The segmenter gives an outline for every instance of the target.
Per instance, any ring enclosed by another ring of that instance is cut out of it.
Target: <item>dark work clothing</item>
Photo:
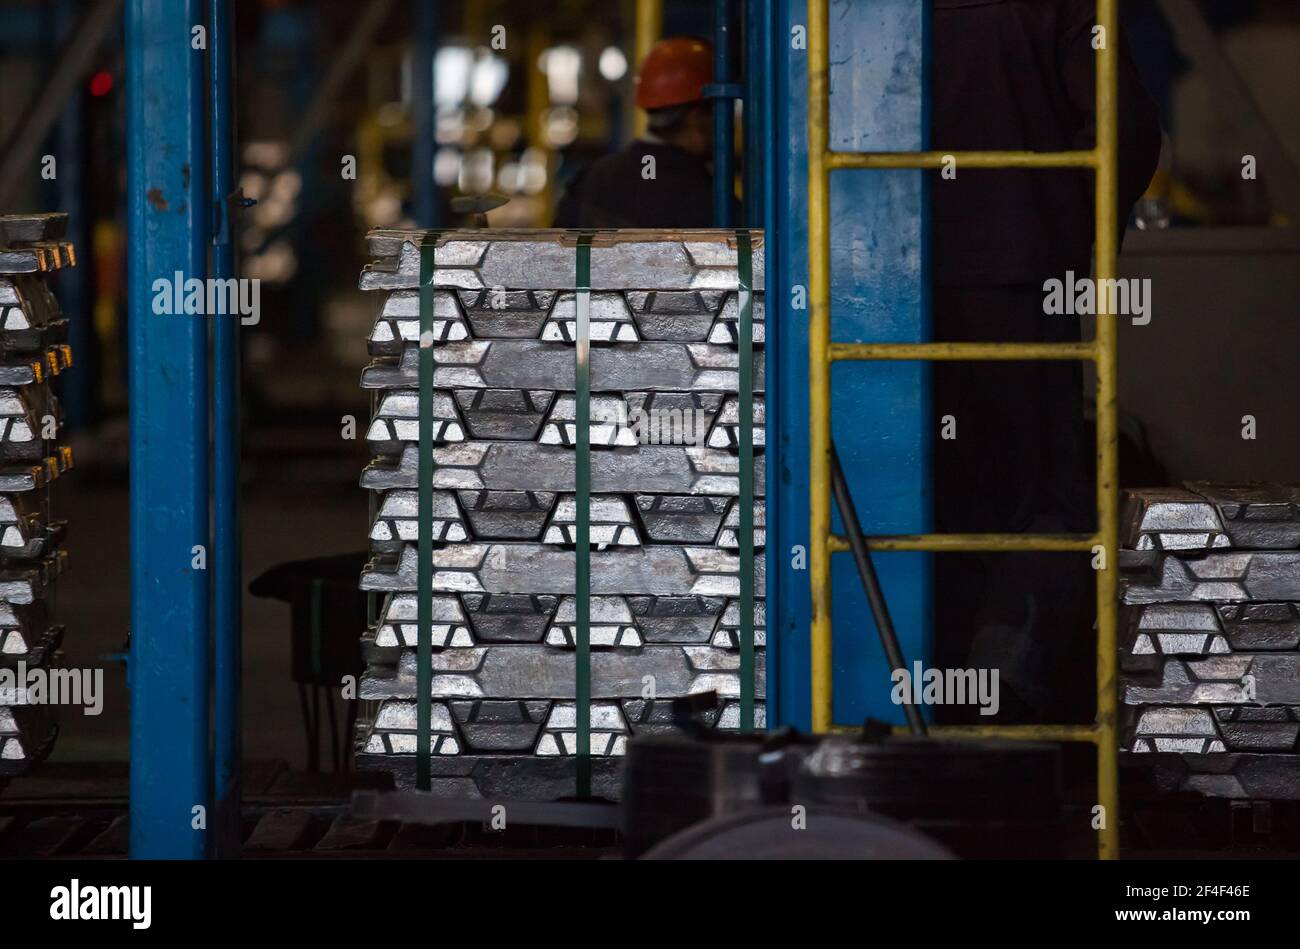
[[[1070,361],[974,362],[938,362],[934,368],[933,410],[938,421],[950,415],[956,419],[956,438],[933,440],[935,528],[944,533],[1087,533],[1095,530],[1096,514],[1089,467],[1094,452],[1085,428],[1082,364]],[[1084,720],[1091,716],[1093,583],[1088,554],[1036,553],[950,554],[935,557],[935,663],[942,667],[999,669],[1003,693],[1002,720]],[[1078,341],[1078,318],[1044,315],[1042,286],[936,288],[932,298],[936,335],[946,341]],[[959,708],[940,715],[941,721],[988,721]]]
[[[553,226],[563,228],[703,228],[712,226],[712,176],[703,160],[674,145],[638,140],[594,162],[572,181],[558,205]],[[654,157],[654,178],[648,178],[646,156]]]
[[[1095,142],[1095,0],[934,0],[932,148],[936,151],[1017,150],[1060,151],[1092,148]],[[942,180],[939,172],[932,173],[933,271],[936,286],[1037,285],[1070,269],[1087,274],[1091,255],[1093,215],[1093,173],[1089,170],[964,170],[958,165],[955,179]],[[1119,213],[1121,226],[1153,176],[1160,149],[1159,114],[1140,83],[1125,43],[1119,43]]]
[[[939,362],[933,368],[936,434],[946,414],[956,418],[956,439],[933,439],[935,530],[946,533],[1086,533],[1096,529],[1090,470],[1094,451],[1085,433],[1082,365],[1075,361]],[[955,180],[932,172],[933,332],[937,341],[1062,342],[1080,339],[1079,318],[1045,315],[1043,282],[1071,271],[1089,274],[1093,240],[1093,173],[1088,170],[977,170],[958,167]],[[1060,151],[1092,148],[1095,140],[1095,0],[934,0],[932,149],[938,152],[996,150]],[[1004,718],[1090,716],[1094,574],[1086,554],[946,554],[935,557],[935,660],[938,665],[1000,669]],[[1120,96],[1119,218],[1122,225],[1156,169],[1160,144],[1158,118],[1121,43]],[[940,716],[961,718],[970,711],[957,709]]]

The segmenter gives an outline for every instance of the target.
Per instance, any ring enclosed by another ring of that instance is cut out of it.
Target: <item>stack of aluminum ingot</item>
[[[434,786],[444,794],[551,798],[574,793],[576,738],[575,675],[575,427],[576,237],[562,231],[467,231],[442,236],[434,251],[433,362],[432,767]],[[590,252],[591,419],[591,750],[594,793],[615,794],[619,761],[629,736],[670,728],[672,699],[716,690],[721,699],[710,720],[718,727],[738,727],[740,687],[738,252],[733,232],[616,232],[597,234]],[[377,620],[362,639],[368,667],[359,696],[377,703],[358,726],[358,765],[393,772],[402,787],[412,782],[416,734],[419,274],[421,232],[380,230],[368,235],[373,262],[362,274],[361,288],[381,292],[362,385],[373,393],[374,413],[367,435],[373,458],[360,483],[372,492],[371,560],[360,585],[378,596]],[[754,349],[755,548],[763,546],[763,418],[761,349]],[[763,343],[762,240],[752,235],[754,343]],[[756,651],[756,721],[763,725],[764,651]],[[763,601],[755,600],[755,642],[765,644]],[[755,590],[763,591],[762,555],[757,556]]]
[[[0,216],[0,779],[26,772],[48,754],[57,733],[56,721],[38,692],[27,688],[49,665],[60,644],[63,628],[52,624],[47,606],[54,580],[66,567],[66,552],[58,549],[67,525],[51,518],[48,485],[72,464],[71,449],[57,443],[62,423],[60,407],[49,386],[49,379],[71,365],[71,351],[67,344],[67,322],[45,280],[51,272],[75,264],[74,247],[63,240],[67,219],[65,214]]]
[[[1130,492],[1123,522],[1121,648],[1122,699],[1125,715],[1122,749],[1146,755],[1162,786],[1236,798],[1300,798],[1300,486],[1189,483],[1184,487]]]

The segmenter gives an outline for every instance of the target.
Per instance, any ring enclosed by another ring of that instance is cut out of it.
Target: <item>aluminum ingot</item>
[[[23,246],[13,246],[6,248],[0,248],[0,274],[45,273],[76,265],[76,256],[74,246],[70,242],[54,240],[27,243]]]
[[[589,608],[589,642],[592,647],[621,647],[634,648],[643,645],[641,635],[634,622],[631,610],[626,599],[620,596],[590,597]],[[576,612],[577,602],[576,597],[563,597],[561,601],[552,625],[548,630],[545,642],[550,646],[575,649],[577,640]]]
[[[1189,482],[1182,488],[1164,488],[1129,492],[1125,501],[1122,544],[1126,547],[1141,551],[1193,551],[1231,548],[1241,550],[1294,549],[1300,547],[1300,486],[1264,484],[1219,484],[1207,482]]]
[[[617,702],[595,702],[590,705],[590,727],[589,732],[590,754],[594,756],[620,756],[625,754],[627,740],[630,730]],[[536,750],[537,756],[577,755],[577,706],[571,703],[557,702],[552,705]]]
[[[574,652],[537,645],[502,645],[443,650],[432,655],[431,697],[438,698],[486,698],[573,699],[575,687]],[[723,697],[739,698],[739,653],[706,646],[645,646],[638,650],[596,650],[591,653],[591,694],[594,699],[618,699],[641,695],[647,675],[653,677],[657,697],[663,699],[716,690]],[[361,679],[361,699],[416,698],[416,652],[403,652],[396,668],[371,666]],[[765,651],[755,653],[756,696],[762,698],[765,678]]]
[[[436,234],[424,231],[379,229],[367,234],[369,253],[378,260],[364,268],[360,283],[362,289],[418,289],[421,241],[435,240],[433,281],[436,286],[466,289],[549,290],[573,288],[576,274],[576,234],[570,231],[534,229],[484,229]],[[738,285],[738,255],[733,230],[695,230],[674,235],[661,231],[618,230],[596,234],[590,253],[590,290],[735,290]],[[752,231],[751,236],[753,290],[763,289],[764,260],[762,231]]]
[[[1295,603],[1163,603],[1122,608],[1125,632],[1121,640],[1122,668],[1137,671],[1157,668],[1166,656],[1208,656],[1247,651],[1281,652],[1300,648],[1300,609]]]
[[[455,400],[472,440],[538,440],[543,423],[555,400],[555,392],[542,390],[490,389],[457,389],[454,393]]]
[[[728,396],[723,402],[719,416],[711,431],[708,444],[712,447],[738,451],[740,447],[739,440],[739,402],[737,396]],[[753,400],[753,446],[757,451],[765,447],[765,403],[763,397],[759,396]]]
[[[372,549],[399,553],[405,543],[418,541],[418,491],[403,490],[388,492],[382,496],[370,533]],[[467,540],[469,536],[454,494],[447,491],[433,491],[429,537],[436,543],[458,542]]]
[[[740,516],[739,498],[731,503],[721,531],[717,540],[717,545],[724,549],[738,550],[740,546],[739,540]],[[756,550],[765,547],[765,505],[762,500],[755,500],[753,507],[753,545]]]
[[[1300,800],[1300,754],[1258,754],[1229,752],[1225,754],[1161,754],[1125,755],[1121,760],[1125,767],[1140,768],[1157,789],[1164,793],[1193,792],[1207,797],[1259,801]]]
[[[645,546],[608,548],[591,552],[591,594],[596,595],[670,595],[739,596],[739,558],[734,554],[711,547]],[[432,589],[436,592],[535,594],[562,594],[574,592],[576,560],[574,551],[545,545],[520,543],[464,544],[449,545],[432,550]],[[417,590],[417,550],[408,544],[395,564],[373,560],[362,574],[361,590],[381,592]],[[764,557],[754,558],[755,587],[761,588],[764,581]]]
[[[1245,551],[1207,554],[1195,559],[1185,559],[1168,553],[1138,554],[1138,563],[1146,570],[1121,577],[1122,603],[1131,604],[1201,601],[1227,602],[1240,601],[1300,601],[1300,552]],[[1130,565],[1121,552],[1121,569]]]
[[[591,455],[592,492],[607,494],[652,493],[682,495],[690,494],[736,496],[739,490],[739,457],[719,449],[640,444],[634,448],[593,451]],[[571,448],[527,442],[475,441],[433,447],[433,487],[439,489],[478,489],[517,491],[572,492],[576,483],[575,451]],[[361,487],[373,490],[418,487],[418,455],[415,445],[406,445],[398,459],[376,459],[362,472]],[[762,495],[765,471],[764,456],[755,455],[755,494]]]
[[[419,291],[399,291],[387,295],[377,316],[368,341],[368,351],[373,355],[399,356],[407,345],[416,346],[420,341]],[[441,344],[469,339],[470,331],[453,293],[445,290],[434,293],[431,321],[432,342]]]
[[[367,431],[366,438],[372,451],[384,454],[399,454],[406,443],[419,441],[419,404],[418,393],[412,390],[396,390],[384,394]],[[432,438],[435,443],[465,441],[466,434],[450,392],[436,390],[431,394]]]
[[[470,524],[475,540],[540,540],[558,496],[555,492],[463,490],[455,493]]]
[[[609,546],[638,546],[641,542],[627,503],[622,497],[615,495],[597,495],[590,498],[589,511],[589,544],[599,550]],[[562,494],[543,536],[543,544],[573,545],[577,543],[576,528],[577,509],[576,496]]]
[[[592,347],[590,354],[591,384],[594,392],[675,391],[736,392],[740,389],[737,351],[706,343],[644,342]],[[506,388],[573,392],[575,385],[575,359],[572,345],[540,340],[505,339],[452,342],[433,347],[432,383],[436,388],[457,389]],[[387,389],[419,386],[418,348],[408,346],[397,356],[378,357],[362,372],[361,385],[363,389]],[[765,379],[763,359],[753,360],[753,391],[762,393]]]
[[[739,599],[727,600],[727,606],[710,643],[716,647],[730,649],[740,649],[740,621],[741,615]],[[755,646],[762,647],[766,646],[765,623],[765,599],[756,596],[753,604],[754,618],[753,622]]]
[[[0,215],[0,247],[6,248],[21,244],[62,240],[66,234],[68,216],[67,212],[42,212],[40,213],[20,213]]]
[[[454,700],[449,704],[466,752],[470,754],[532,754],[537,746],[537,740],[552,703],[542,700],[483,699],[479,700]]]
[[[1161,668],[1149,676],[1130,675],[1121,683],[1122,703],[1130,705],[1199,705],[1219,704],[1300,705],[1300,653],[1248,653],[1214,656],[1204,659],[1166,659]]]
[[[417,702],[387,701],[381,704],[363,746],[364,754],[415,754],[417,750],[418,722]],[[436,702],[430,706],[430,753],[439,757],[461,754],[460,743],[452,722],[451,712],[446,703]]]
[[[696,495],[662,495],[636,494],[635,502],[649,539],[655,543],[691,545],[710,545],[716,542],[729,502],[725,497]]]
[[[59,550],[36,562],[10,566],[0,571],[0,601],[18,605],[27,605],[44,598],[48,587],[67,566],[67,551]]]
[[[1300,708],[1280,706],[1261,708],[1248,706],[1190,707],[1155,707],[1127,708],[1121,750],[1137,753],[1169,752],[1193,754],[1212,754],[1234,752],[1258,752],[1291,753],[1295,751],[1300,731]]]

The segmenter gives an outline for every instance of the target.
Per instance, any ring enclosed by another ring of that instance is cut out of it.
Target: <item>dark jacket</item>
[[[673,145],[637,140],[593,162],[570,183],[557,208],[554,226],[562,228],[685,228],[708,227],[712,225],[712,177],[704,161]],[[654,157],[654,178],[646,178],[647,156]]]
[[[1059,151],[1092,148],[1095,141],[1095,0],[935,0],[933,18],[932,103],[932,149],[936,151],[1005,150]],[[1049,276],[1088,271],[1093,235],[1093,173],[1089,170],[963,170],[958,166],[956,179],[944,180],[934,171],[931,181],[934,280],[940,286],[1039,285]],[[1150,181],[1159,157],[1160,133],[1157,110],[1139,82],[1126,45],[1120,43],[1119,213],[1122,224]]]

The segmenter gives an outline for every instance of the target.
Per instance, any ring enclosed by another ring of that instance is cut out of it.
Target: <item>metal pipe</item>
[[[154,300],[180,293],[175,277],[198,278],[205,274],[209,232],[204,142],[203,59],[191,48],[191,28],[202,21],[200,0],[130,0],[126,16],[126,77],[129,258],[130,518],[131,621],[129,673],[131,692],[130,851],[133,858],[202,858],[206,852],[209,793],[209,592],[207,564],[209,463],[207,323],[202,318],[183,314],[159,315],[153,311]]]
[[[240,807],[242,614],[240,495],[239,315],[225,314],[212,316],[212,414],[213,488],[212,513],[213,547],[213,686],[214,810],[212,848],[213,856],[238,857],[242,840]],[[236,192],[234,162],[234,3],[230,0],[209,0],[208,40],[210,131],[212,234],[211,278],[224,281],[236,277],[234,199]]]
[[[890,671],[907,668],[890,612],[871,559],[848,484],[833,444],[831,450],[832,485],[835,501],[847,530],[855,562]],[[903,706],[910,734],[922,736],[926,734],[926,726],[915,704],[908,700]]]
[[[734,178],[734,128],[735,116],[734,99],[719,94],[713,101],[713,223],[715,227],[730,228],[733,224]],[[730,83],[732,70],[731,34],[733,14],[732,0],[714,0],[714,84],[720,87]]]
[[[1119,805],[1117,707],[1117,624],[1119,515],[1118,484],[1117,339],[1118,315],[1108,314],[1103,300],[1096,321],[1097,508],[1104,560],[1097,575],[1097,659],[1098,799],[1104,822],[1099,831],[1099,856],[1103,859],[1117,859],[1119,847]],[[1116,278],[1119,231],[1118,206],[1118,57],[1119,43],[1118,0],[1098,0],[1098,21],[1107,39],[1098,52],[1096,77],[1097,159],[1095,178],[1095,277],[1099,282]]]
[[[32,158],[63,111],[65,106],[87,74],[109,29],[116,23],[122,0],[101,0],[98,4],[86,12],[71,33],[69,39],[57,56],[52,72],[39,84],[38,91],[0,149],[0,201],[0,207],[8,207],[18,187],[25,181],[35,180],[24,170],[32,167]]]
[[[654,44],[661,38],[663,15],[663,0],[636,0],[635,13],[635,30],[633,68],[638,71]],[[634,128],[635,136],[641,138],[647,130],[647,116],[643,110],[637,109],[635,113]]]
[[[824,732],[832,725],[831,607],[831,579],[828,543],[831,532],[830,452],[831,448],[830,413],[830,196],[827,164],[829,120],[828,0],[810,0],[808,31],[808,192],[810,413],[810,548],[808,554],[811,591],[811,667],[812,731]]]

